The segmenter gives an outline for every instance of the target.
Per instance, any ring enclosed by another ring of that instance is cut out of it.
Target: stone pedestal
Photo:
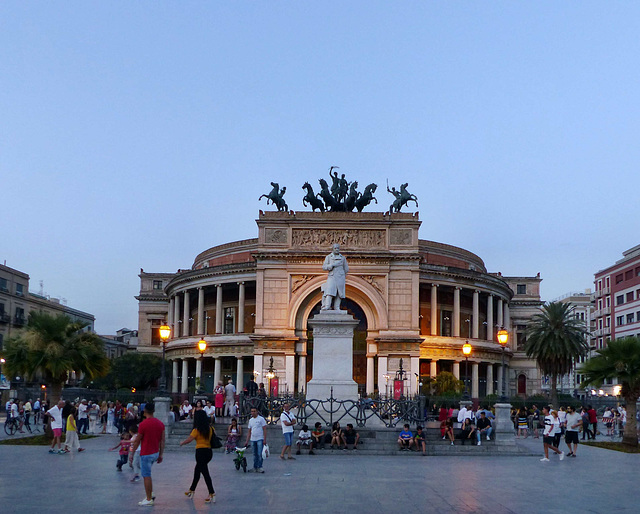
[[[169,414],[171,410],[171,398],[167,397],[157,397],[153,399],[155,406],[154,418],[155,417],[163,422],[166,427],[170,424],[170,418]]]
[[[507,403],[498,403],[494,405],[496,418],[493,423],[494,429],[495,441],[496,445],[503,446],[511,446],[515,445],[515,438],[514,427],[510,417],[511,409],[511,404]]]
[[[307,385],[307,399],[325,400],[329,398],[333,388],[333,397],[339,400],[356,400],[358,396],[358,385],[353,379],[353,338],[354,330],[358,323],[347,311],[326,310],[321,312],[308,321],[309,326],[313,329],[313,378]]]

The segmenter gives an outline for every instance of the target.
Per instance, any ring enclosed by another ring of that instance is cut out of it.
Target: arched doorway
[[[364,393],[366,386],[366,369],[367,365],[366,360],[367,318],[362,308],[355,302],[347,298],[342,301],[341,309],[346,310],[358,320],[359,324],[354,330],[353,353],[353,379],[358,385],[359,393]],[[306,370],[307,376],[307,382],[311,380],[313,367],[313,330],[307,325],[307,366]],[[321,302],[318,302],[309,314],[309,318],[311,318],[320,312]]]
[[[519,395],[526,396],[527,392],[527,379],[526,375],[522,374],[520,374],[517,379],[517,394]]]

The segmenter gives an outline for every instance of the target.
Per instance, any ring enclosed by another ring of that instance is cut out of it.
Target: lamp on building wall
[[[463,353],[465,356],[465,380],[464,382],[465,388],[463,396],[463,400],[469,400],[470,397],[467,384],[468,372],[468,358],[472,351],[472,345],[467,341],[462,348]]]
[[[166,392],[166,376],[165,371],[166,349],[166,344],[171,335],[171,329],[165,322],[159,329],[160,336],[162,343],[162,358],[161,375],[159,383],[158,391],[159,395],[164,395]]]
[[[507,403],[508,399],[506,395],[506,381],[505,358],[505,349],[507,345],[509,337],[508,330],[502,329],[497,332],[498,343],[502,346],[502,378],[500,402],[503,403]]]
[[[201,338],[198,342],[197,345],[201,355],[202,356],[206,350],[207,346],[207,342],[203,339],[205,338]]]

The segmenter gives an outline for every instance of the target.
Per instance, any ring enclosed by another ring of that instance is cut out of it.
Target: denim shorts
[[[293,433],[294,432],[285,432],[284,434],[285,446],[290,446],[292,445]]]
[[[140,459],[141,477],[151,477],[151,466],[155,463],[159,456],[159,452],[155,452],[157,453],[141,456],[140,455]]]

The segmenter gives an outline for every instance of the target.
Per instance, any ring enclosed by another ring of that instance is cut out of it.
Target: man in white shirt
[[[266,420],[263,417],[259,415],[256,407],[251,407],[251,417],[248,423],[248,431],[245,446],[248,446],[250,441],[254,460],[254,465],[253,469],[248,470],[249,472],[264,473],[262,466],[263,464],[262,451],[265,444],[266,446],[267,426]]]
[[[225,387],[225,406],[223,416],[233,416],[233,407],[235,403],[235,397],[236,389],[231,380],[229,378],[228,383]]]
[[[6,414],[6,420],[8,421],[11,417],[11,413],[13,401],[13,399],[10,399],[6,402],[5,406]]]
[[[62,417],[62,409],[65,404],[64,400],[60,399],[57,404],[57,405],[50,409],[47,413],[50,419],[50,424],[53,434],[53,441],[49,453],[56,453],[54,448],[57,443],[58,449],[57,453],[64,453],[61,447],[61,440],[63,420]]]
[[[559,422],[557,416],[550,414],[548,407],[544,406],[543,409],[543,413],[545,422],[545,426],[543,434],[544,456],[541,460],[543,462],[549,462],[548,453],[549,448],[559,455],[560,460],[564,460],[564,453],[560,451],[557,447],[553,446],[554,440],[554,434],[557,426],[559,432]]]
[[[77,424],[77,428],[78,434],[82,433],[83,434],[87,434],[88,424],[88,412],[87,414],[88,407],[88,403],[86,399],[82,399],[81,403],[78,405]]]
[[[580,414],[576,412],[574,406],[570,406],[567,408],[568,412],[566,418],[565,440],[570,452],[567,456],[570,457],[576,457],[579,440],[579,430],[582,423],[582,419]],[[572,450],[572,443],[574,447]]]
[[[203,409],[209,418],[212,425],[215,423],[215,408],[210,400],[207,400],[206,405]]]
[[[468,409],[465,405],[459,411],[458,413],[457,420],[459,423],[463,424],[465,419],[469,419],[473,421],[473,414],[471,409],[471,405]]]
[[[284,455],[288,450],[288,460],[296,460],[291,454],[292,448],[292,441],[294,429],[293,427],[296,423],[296,419],[294,414],[290,412],[290,404],[285,402],[284,409],[280,417],[280,421],[282,426],[282,430],[285,442],[280,455],[280,459],[285,459]]]

